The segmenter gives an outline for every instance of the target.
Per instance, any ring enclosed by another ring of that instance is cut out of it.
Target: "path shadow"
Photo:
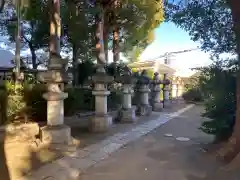
[[[55,151],[51,150],[46,145],[43,149],[38,147],[34,144],[35,143],[14,141],[15,137],[8,133],[1,130],[0,135],[0,179],[3,180],[20,180],[24,175],[24,180],[28,180],[27,179],[29,172],[32,172],[38,169],[42,166],[51,161],[53,161],[63,156],[60,151]]]

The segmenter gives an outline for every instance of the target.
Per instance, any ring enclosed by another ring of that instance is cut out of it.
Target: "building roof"
[[[12,61],[14,59],[14,55],[9,51],[1,49],[0,50],[0,67],[6,68],[10,68],[14,67],[14,63],[13,65]]]

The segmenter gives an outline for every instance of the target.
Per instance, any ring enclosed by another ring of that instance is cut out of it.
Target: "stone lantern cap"
[[[52,71],[47,71],[38,73],[38,79],[40,82],[51,83],[61,83],[68,82],[69,78],[68,79],[68,74],[64,74],[58,71],[56,71],[50,70]]]
[[[48,67],[49,70],[54,70],[52,69],[59,70],[65,70],[66,67],[68,63],[68,59],[65,59],[61,58],[61,56],[57,54],[52,54],[51,57]]]
[[[162,83],[162,82],[159,77],[159,73],[157,72],[155,72],[154,75],[152,82],[153,85],[158,85]]]
[[[168,85],[172,82],[167,78],[167,74],[164,74],[164,77],[162,82],[164,85]]]
[[[151,80],[147,75],[147,71],[145,70],[143,70],[139,78],[138,79],[137,84],[144,85],[149,85],[151,81]]]
[[[113,82],[114,78],[113,77],[108,75],[104,72],[97,72],[96,74],[89,78],[89,80],[90,80],[95,84],[109,84],[109,83]]]
[[[48,66],[48,70],[43,72],[38,73],[38,79],[40,82],[51,83],[63,83],[68,82],[69,78],[68,75],[69,74],[65,72],[65,68],[68,63],[68,60],[66,59],[62,59],[60,55],[54,54],[51,57],[50,62]]]

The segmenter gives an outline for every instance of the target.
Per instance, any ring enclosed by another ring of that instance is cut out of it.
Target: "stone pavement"
[[[172,113],[162,113],[158,118],[154,119],[142,124],[135,127],[129,131],[124,133],[118,133],[112,136],[107,138],[104,140],[97,143],[84,148],[85,149],[78,150],[69,155],[50,163],[43,166],[41,168],[27,176],[21,178],[21,180],[70,180],[79,179],[79,176],[85,172],[86,170],[100,162],[108,157],[114,152],[125,146],[127,144],[147,134],[156,128],[164,124],[170,120],[180,115],[187,110],[192,108],[195,105],[190,105],[176,112]]]
[[[208,177],[209,174],[213,174],[222,165],[214,160],[210,154],[204,152],[202,148],[204,143],[208,143],[212,141],[213,137],[205,134],[198,129],[202,121],[207,119],[201,118],[200,113],[204,111],[202,107],[197,106],[184,113],[175,113],[180,115],[167,123],[135,141],[127,145],[111,155],[110,157],[92,167],[82,174],[78,180],[135,180],[133,179],[142,180],[202,180]],[[206,180],[227,180],[226,178],[231,176],[226,176],[223,178],[218,176],[218,178],[209,178]],[[183,140],[185,141],[179,141],[176,139]],[[231,178],[229,180],[236,180]]]

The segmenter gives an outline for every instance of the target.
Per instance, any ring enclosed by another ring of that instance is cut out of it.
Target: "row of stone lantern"
[[[41,128],[40,135],[43,143],[52,144],[71,144],[71,128],[65,125],[64,124],[64,100],[68,95],[63,90],[63,83],[67,82],[68,78],[66,75],[65,66],[67,63],[60,57],[60,39],[61,31],[60,8],[60,0],[49,0],[53,2],[51,3],[50,20],[50,56],[48,66],[48,71],[39,73],[38,77],[41,82],[46,83],[48,88],[46,93],[42,96],[47,100],[47,125]],[[114,78],[106,74],[104,67],[106,63],[104,50],[103,35],[104,18],[103,10],[110,2],[106,0],[94,0],[90,1],[102,10],[96,18],[97,27],[96,34],[96,43],[97,71],[91,79],[94,85],[93,94],[95,97],[95,114],[89,121],[89,127],[92,132],[102,132],[107,130],[112,124],[112,118],[107,111],[107,97],[110,93],[106,86],[110,83],[113,82]],[[156,73],[153,81],[148,78],[145,71],[144,71],[136,82],[137,87],[136,94],[139,95],[139,102],[135,110],[131,101],[133,91],[132,90],[133,79],[128,70],[115,79],[123,84],[123,91],[122,119],[123,122],[130,122],[135,121],[136,113],[140,115],[147,115],[151,114],[153,105],[153,110],[161,110],[162,106],[159,97],[160,90],[158,86],[160,85],[161,81],[160,81],[157,73]],[[164,87],[164,100],[163,107],[167,107],[169,104],[169,87],[170,81],[165,77],[163,81]],[[149,87],[151,83],[153,85],[152,91],[154,95],[153,102],[149,105],[149,94],[150,90]]]
[[[138,100],[136,108],[132,106],[132,96],[133,92],[132,85],[133,81],[132,79],[133,77],[128,74],[129,75],[126,75],[122,76],[123,90],[123,102],[121,114],[121,121],[124,122],[134,122],[136,119],[136,114],[140,116],[146,116],[150,115],[152,111],[162,111],[163,108],[166,108],[170,106],[169,95],[169,90],[170,80],[168,80],[166,75],[164,75],[164,79],[161,81],[159,77],[159,73],[154,73],[154,77],[152,81],[147,75],[146,71],[141,72],[141,76],[136,79],[135,93],[135,97],[136,95]],[[164,85],[163,89],[164,95],[164,99],[163,104],[160,99],[160,94],[162,90],[160,86],[160,83]]]

